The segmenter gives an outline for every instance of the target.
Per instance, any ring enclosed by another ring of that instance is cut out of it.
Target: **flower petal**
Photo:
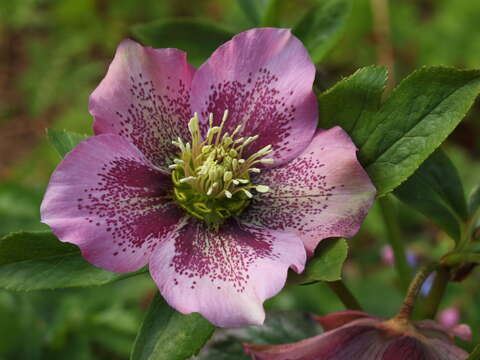
[[[89,105],[90,113],[95,117],[94,130],[96,134],[113,133],[127,137],[139,149],[157,166],[165,166],[178,149],[170,142],[180,136],[184,140],[189,139],[188,122],[192,115],[189,103],[191,81],[195,69],[187,63],[185,52],[175,49],[153,49],[149,47],[144,47],[132,40],[125,40],[119,46],[112,62],[104,79],[91,95]]]
[[[356,320],[365,318],[379,320],[379,318],[372,315],[368,313],[362,311],[350,310],[341,311],[332,313],[322,317],[317,317],[316,319],[322,327],[324,331],[332,330],[349,323]]]
[[[460,338],[465,341],[470,341],[472,335],[471,330],[469,326],[465,324],[461,324],[451,327],[447,327],[439,323],[432,320],[424,320],[416,323],[416,328],[426,336],[440,339],[446,341],[451,341],[456,336]]]
[[[431,357],[430,351],[426,347],[422,342],[415,338],[408,336],[401,336],[392,341],[386,349],[382,357],[378,359],[385,360],[402,360],[406,359],[413,360],[434,360],[435,358]]]
[[[452,343],[443,341],[439,339],[432,339],[426,338],[422,341],[416,338],[408,336],[402,336],[397,338],[389,344],[383,355],[382,360],[402,360],[406,359],[413,360],[465,360],[469,355],[462,349],[456,346]]]
[[[465,341],[471,341],[472,339],[472,331],[470,326],[466,324],[460,324],[451,328],[451,332],[456,336]]]
[[[347,326],[336,329],[317,336],[294,343],[281,345],[260,345],[244,344],[246,352],[252,355],[252,359],[259,360],[311,360],[309,359],[348,360],[354,359],[361,360],[368,360],[381,359],[381,354],[385,348],[385,344],[374,327],[369,325],[349,326]]]
[[[214,114],[214,124],[219,125],[225,110],[230,110],[226,128],[231,132],[239,125],[245,126],[240,136],[250,136],[259,135],[259,139],[248,147],[245,156],[254,153],[266,145],[272,145],[274,151],[272,155],[278,165],[295,157],[308,145],[316,129],[318,113],[317,102],[312,90],[312,86],[315,75],[315,68],[306,50],[300,41],[287,29],[262,28],[249,30],[239,34],[216,50],[208,60],[196,71],[192,84],[192,110],[200,114],[205,123],[209,112]]]
[[[281,167],[266,170],[252,181],[269,186],[273,190],[254,198],[251,205],[242,215],[247,221],[272,229],[294,231],[302,237],[309,252],[313,251],[320,240],[329,237],[351,237],[357,232],[374,199],[375,189],[366,173],[356,159],[356,148],[347,134],[339,126],[325,131],[318,131],[311,143],[300,156]]]
[[[468,359],[469,355],[466,351],[461,348],[457,346],[452,342],[446,342],[439,339],[429,339],[428,343],[430,352],[432,353],[431,358],[433,360],[463,360]]]
[[[183,214],[169,199],[172,184],[169,175],[165,172],[154,167],[138,149],[121,136],[109,134],[87,138],[68,154],[53,173],[41,207],[42,222],[48,224],[61,241],[73,243],[80,247],[83,256],[91,263],[114,272],[127,272],[135,270],[146,264],[156,244],[174,228]]]
[[[294,235],[289,233],[264,229],[251,225],[239,224],[232,220],[222,225],[218,232],[193,219],[189,219],[184,226],[174,233],[169,240],[158,246],[150,263],[150,272],[167,302],[183,314],[198,312],[215,325],[226,327],[236,327],[248,325],[261,324],[265,316],[262,304],[264,300],[278,293],[284,284],[289,266],[298,272],[303,271],[306,256],[302,241]]]

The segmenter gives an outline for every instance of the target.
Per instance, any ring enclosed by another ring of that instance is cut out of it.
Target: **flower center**
[[[213,113],[209,117],[209,127],[204,139],[200,136],[199,120],[196,113],[189,123],[189,130],[191,134],[191,142],[184,143],[180,138],[173,142],[180,150],[178,157],[174,159],[174,164],[170,165],[174,187],[174,195],[176,202],[192,216],[203,221],[216,228],[227,218],[238,215],[247,207],[253,197],[252,190],[262,194],[270,190],[268,186],[251,184],[250,173],[259,173],[260,169],[253,165],[261,163],[273,163],[273,159],[264,157],[272,152],[271,145],[266,146],[247,158],[242,157],[246,146],[258,139],[258,135],[245,138],[237,136],[243,128],[239,125],[232,133],[224,132],[224,127],[228,117],[228,110],[225,110],[220,126],[213,126]]]

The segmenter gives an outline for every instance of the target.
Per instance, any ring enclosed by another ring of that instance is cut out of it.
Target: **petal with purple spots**
[[[320,240],[329,237],[351,237],[357,232],[374,199],[375,189],[367,175],[357,160],[355,147],[348,135],[339,126],[326,131],[318,131],[311,143],[298,157],[281,167],[266,170],[252,181],[269,186],[271,191],[254,198],[251,205],[242,215],[245,220],[269,228],[296,232],[304,241],[308,251],[312,252]]]
[[[218,125],[225,110],[229,110],[229,116],[225,128],[231,132],[240,124],[245,127],[239,136],[250,136],[259,135],[259,139],[249,146],[244,154],[249,155],[268,145],[272,145],[274,150],[272,156],[278,165],[295,157],[308,145],[316,129],[318,113],[317,102],[312,90],[312,86],[315,75],[315,68],[306,50],[300,41],[287,29],[262,28],[250,30],[241,33],[217,49],[207,61],[196,71],[192,84],[192,111],[198,112],[205,121],[209,113],[214,114],[214,124]]]
[[[121,136],[110,134],[105,134],[86,139],[67,155],[52,175],[41,209],[42,222],[48,224],[61,241],[73,243],[80,247],[83,256],[91,263],[114,272],[127,272],[136,270],[147,263],[151,253],[160,241],[168,235],[176,226],[183,214],[171,200],[172,185],[169,174],[153,166],[138,149]]]
[[[158,166],[165,166],[171,157],[177,153],[176,147],[172,145],[171,141],[179,137],[185,140],[189,138],[187,124],[192,115],[189,102],[191,81],[195,69],[187,63],[185,52],[175,49],[153,49],[149,47],[144,47],[132,40],[125,40],[119,46],[112,62],[104,79],[91,95],[89,106],[90,112],[95,118],[94,129],[96,134],[109,133],[125,136],[143,152],[149,160]]]
[[[216,231],[193,219],[189,219],[179,230],[171,234],[171,238],[158,246],[150,262],[150,271],[163,296],[172,307],[185,314],[197,312],[216,325],[224,327],[236,327],[262,323],[265,316],[262,305],[263,301],[279,292],[284,285],[289,266],[298,272],[303,271],[306,255],[301,239],[290,233],[269,230],[250,225],[239,224],[232,220],[224,224]]]

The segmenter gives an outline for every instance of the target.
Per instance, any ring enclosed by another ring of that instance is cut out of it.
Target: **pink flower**
[[[315,69],[303,45],[286,29],[263,28],[245,31],[217,49],[201,67],[196,69],[188,64],[185,53],[176,49],[152,49],[128,40],[121,43],[104,79],[90,97],[90,112],[95,117],[94,129],[96,136],[86,139],[68,154],[53,174],[41,208],[42,220],[51,227],[60,240],[78,245],[84,257],[94,265],[116,272],[131,272],[146,265],[167,302],[181,313],[198,312],[214,324],[226,327],[261,324],[264,319],[263,301],[279,292],[285,282],[288,269],[303,272],[307,251],[311,253],[321,239],[334,236],[350,237],[356,233],[374,198],[375,190],[356,158],[356,148],[346,133],[339,127],[317,131],[317,101],[312,91]]]
[[[453,334],[449,330],[430,320],[426,320],[415,323],[403,322],[395,319],[387,320],[359,311],[341,311],[317,319],[326,332],[317,336],[296,343],[281,345],[259,345],[245,344],[245,350],[256,360],[389,360],[462,360],[467,358],[468,354],[453,343]]]
[[[460,310],[456,307],[451,306],[445,309],[439,313],[437,317],[440,324],[444,327],[448,329],[458,337],[466,341],[470,341],[472,337],[471,327],[466,324],[460,324]]]

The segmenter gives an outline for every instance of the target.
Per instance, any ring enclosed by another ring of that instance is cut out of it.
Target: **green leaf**
[[[480,70],[460,70],[442,67],[425,67],[415,72],[400,83],[377,113],[366,119],[362,125],[366,133],[370,134],[364,144],[359,144],[360,148],[359,157],[377,188],[378,195],[382,196],[392,191],[415,172],[422,162],[438,147],[460,122],[472,105],[480,90]]]
[[[74,148],[77,144],[89,136],[63,130],[47,129],[47,135],[50,142],[55,148],[59,154],[63,157]]]
[[[387,79],[387,71],[385,67],[371,66],[360,69],[350,76],[342,80],[325,92],[319,96],[320,124],[320,128],[330,128],[337,125],[341,126],[352,138],[356,145],[364,143],[369,134],[365,132],[365,128],[362,125],[366,120],[377,112],[381,103],[381,97],[384,90]]]
[[[187,315],[183,315],[174,310],[165,302],[161,296],[157,293],[152,302],[135,341],[130,359],[133,360],[178,360],[187,359],[198,352],[213,333],[215,327],[197,313]]]
[[[243,349],[242,343],[261,344],[280,344],[291,343],[315,336],[321,333],[321,328],[311,315],[298,312],[282,311],[275,311],[267,313],[264,325],[260,326],[254,326],[238,329],[218,329],[214,337],[200,353],[196,359],[201,360],[247,360],[251,358],[246,355]]]
[[[277,27],[278,25],[278,16],[279,8],[281,4],[280,1],[282,0],[269,0],[263,13],[261,21],[261,27]]]
[[[238,3],[240,7],[245,14],[253,25],[257,27],[260,22],[260,18],[259,11],[257,7],[258,3],[258,1],[254,0],[237,0]]]
[[[132,30],[135,36],[145,45],[151,46],[155,48],[177,48],[187,51],[189,62],[195,66],[201,65],[211,54],[217,47],[234,37],[234,33],[219,26],[213,23],[191,19],[172,19],[170,20],[162,20],[135,26]]]
[[[433,220],[437,225],[448,233],[454,240],[459,240],[461,235],[461,227],[463,223],[468,217],[467,206],[463,186],[457,170],[450,160],[442,150],[438,149],[425,161],[411,177],[397,188],[394,193],[401,200]]]
[[[84,260],[79,250],[75,245],[61,242],[49,231],[41,232],[19,232],[8,235],[0,239],[0,287],[9,290],[23,291],[92,286],[102,285],[132,276],[146,271],[142,270],[133,273],[117,274],[95,267]]]
[[[326,239],[320,242],[315,251],[315,256],[308,264],[305,271],[305,278],[304,282],[319,281],[333,281],[340,280],[342,271],[343,264],[347,257],[348,253],[348,246],[346,240],[343,238],[332,238],[330,239]]]
[[[472,192],[469,197],[468,208],[469,206],[469,213],[472,217],[480,208],[480,185],[478,185]]]
[[[294,27],[293,32],[305,45],[309,51],[312,58],[315,63],[319,63],[325,56],[335,45],[341,37],[351,13],[352,5],[352,0],[327,0],[310,10],[302,20]]]

